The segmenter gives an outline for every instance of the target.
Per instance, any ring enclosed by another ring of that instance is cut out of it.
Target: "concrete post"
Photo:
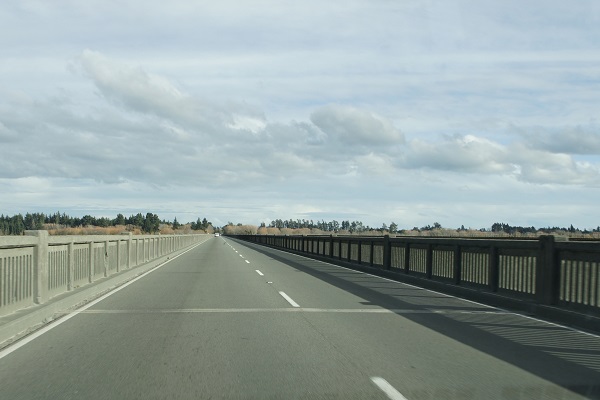
[[[25,235],[37,237],[37,243],[35,247],[33,260],[34,266],[33,274],[34,282],[33,286],[34,303],[38,304],[42,304],[47,300],[48,284],[48,232],[44,230],[34,230],[30,231],[25,231]]]
[[[104,277],[107,277],[109,274],[109,256],[108,252],[109,248],[109,242],[107,239],[104,243]]]
[[[88,275],[89,273],[88,279],[88,283],[92,283],[94,279],[95,268],[94,267],[94,243],[95,242],[91,241],[88,246]]]
[[[126,256],[126,267],[127,269],[131,268],[131,246],[132,238],[131,240],[132,234],[130,233],[131,232],[127,233],[128,238],[126,240],[126,247],[127,251]]]
[[[73,290],[74,274],[74,243],[72,240],[68,245],[68,267],[67,286],[67,290],[69,291]]]

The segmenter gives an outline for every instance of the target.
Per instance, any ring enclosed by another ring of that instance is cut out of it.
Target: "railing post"
[[[383,248],[383,268],[387,270],[391,269],[391,253],[392,251],[390,238],[389,234],[384,235]]]
[[[352,250],[352,243],[351,239],[348,239],[347,246],[347,261],[350,262],[351,262]]]
[[[104,245],[104,277],[107,277],[109,274],[109,255],[108,257],[109,241],[107,240],[105,240]]]
[[[488,282],[491,292],[498,292],[499,282],[499,263],[498,248],[492,244],[489,250],[489,269]]]
[[[560,263],[557,256],[555,248],[555,237],[551,235],[544,235],[539,237],[539,247],[536,265],[536,297],[541,304],[554,305],[558,303],[560,283]]]
[[[25,235],[37,237],[37,243],[35,246],[33,260],[33,295],[34,303],[38,304],[42,304],[47,300],[48,284],[48,232],[44,230],[31,230],[29,231],[25,231]]]
[[[461,283],[462,257],[462,253],[461,255],[462,250],[460,245],[456,245],[454,248],[453,268],[454,272],[454,283],[458,285]]]
[[[119,238],[116,242],[116,271],[117,273],[120,272],[120,267],[121,249],[121,241]]]
[[[329,243],[330,243],[329,248],[329,258],[333,258],[334,256],[334,238],[333,240],[334,234],[330,234],[330,238]]]
[[[358,264],[362,264],[362,241],[360,240],[358,240],[357,251],[357,262]]]
[[[406,274],[409,274],[410,272],[410,243],[406,242],[405,246],[404,259],[404,269]]]
[[[426,250],[426,275],[427,279],[431,279],[432,277],[433,257],[433,246],[430,244],[428,244]]]
[[[94,242],[90,241],[88,245],[88,283],[92,283],[94,279],[95,268],[94,263]]]
[[[74,243],[72,239],[71,241],[68,245],[68,258],[67,281],[67,291],[69,291],[73,290],[74,283],[74,266],[75,262],[74,257]]]

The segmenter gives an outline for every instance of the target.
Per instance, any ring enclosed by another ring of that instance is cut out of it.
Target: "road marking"
[[[15,351],[49,331],[79,314],[85,312],[91,307],[103,300],[125,288],[135,282],[186,253],[207,242],[202,242],[187,250],[171,258],[127,282],[113,289],[109,292],[94,300],[82,307],[67,314],[61,318],[51,322],[44,327],[8,346],[0,351],[0,359],[1,359]]]
[[[384,379],[380,377],[371,377],[371,381],[388,396],[389,399],[396,400],[408,400],[403,395]]]
[[[240,254],[240,257],[243,258],[244,258],[244,256]]]
[[[264,275],[260,270],[256,270],[256,271],[260,276],[264,276]]]
[[[295,301],[288,296],[285,292],[281,291],[279,291],[279,294],[283,297],[294,307],[300,307]]]
[[[250,262],[251,261],[245,260],[245,262],[249,264]]]

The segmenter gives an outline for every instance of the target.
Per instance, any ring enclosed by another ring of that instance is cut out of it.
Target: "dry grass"
[[[135,226],[127,226],[121,225],[106,227],[98,227],[94,226],[78,227],[75,228],[58,226],[54,224],[47,224],[44,228],[48,231],[49,235],[100,235],[119,235],[125,233],[131,233],[134,235],[139,235],[143,234],[140,228]],[[205,233],[202,231],[193,231],[188,223],[175,231],[170,225],[161,225],[158,233],[165,235],[182,234]]]
[[[345,230],[338,231],[335,235],[342,236],[348,235],[361,236],[382,236],[388,234],[393,237],[400,237],[404,236],[415,237],[442,237],[465,238],[513,238],[517,239],[530,238],[534,239],[542,235],[552,234],[553,235],[571,238],[581,238],[591,240],[600,240],[600,232],[584,234],[580,232],[571,233],[567,231],[561,230],[549,233],[539,231],[536,233],[517,233],[511,234],[504,232],[495,232],[475,230],[476,229],[465,230],[443,229],[423,230],[403,230],[395,234],[391,234],[387,231],[379,231],[377,230],[351,233]],[[333,233],[316,229],[303,228],[299,229],[281,228],[283,229],[261,227],[256,231],[260,235],[330,235]],[[236,229],[231,230],[236,232]]]

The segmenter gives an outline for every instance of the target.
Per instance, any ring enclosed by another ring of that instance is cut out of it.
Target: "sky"
[[[230,222],[256,225],[276,219],[358,220],[374,228],[393,222],[406,229],[439,223],[446,228],[489,228],[495,222],[538,227],[572,225],[584,229],[600,226],[600,4],[595,0],[505,0],[433,0],[255,1],[7,0],[0,3],[0,214],[64,212],[71,216],[114,216],[152,212],[164,219],[186,222],[205,217],[218,227]]]

